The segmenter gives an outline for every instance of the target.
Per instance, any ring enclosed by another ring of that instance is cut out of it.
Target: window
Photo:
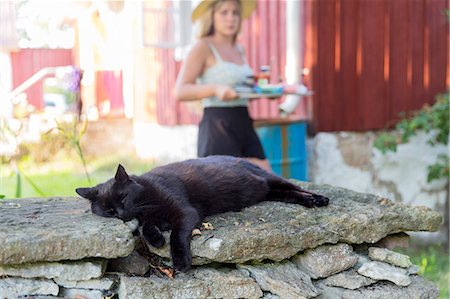
[[[143,14],[142,19],[143,47],[174,48],[184,47],[190,43],[192,39],[192,26],[190,17],[192,4],[191,1],[183,0],[175,0],[171,1],[144,1],[142,4],[142,10]]]

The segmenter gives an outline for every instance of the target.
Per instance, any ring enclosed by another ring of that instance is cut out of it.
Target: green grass
[[[21,187],[20,195],[16,197],[17,181],[17,175],[13,170],[12,165],[4,164],[0,165],[0,195],[4,195],[5,199],[19,197],[24,198],[31,197],[54,196],[76,196],[75,189],[78,187],[84,187],[93,186],[106,180],[114,176],[118,164],[121,163],[126,169],[129,174],[139,174],[149,170],[154,167],[154,163],[127,156],[129,157],[111,157],[98,159],[89,161],[88,168],[92,181],[89,182],[84,173],[82,166],[75,158],[70,160],[48,163],[44,165],[39,165],[26,161],[21,164],[21,168],[20,183]],[[43,192],[39,192],[32,186],[33,184]]]
[[[450,295],[449,291],[450,279],[450,275],[449,252],[442,247],[444,246],[433,245],[429,246],[421,245],[417,247],[413,247],[403,251],[402,252],[409,255],[413,264],[420,266],[420,270],[419,275],[420,275],[433,282],[440,288],[440,299],[448,299]]]

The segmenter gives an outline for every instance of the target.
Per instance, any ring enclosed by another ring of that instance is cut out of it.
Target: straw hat
[[[193,11],[191,16],[192,22],[194,22],[200,18],[214,2],[218,1],[216,0],[202,0]],[[256,8],[257,0],[238,0],[241,4],[241,19],[245,19],[249,17],[255,9]]]

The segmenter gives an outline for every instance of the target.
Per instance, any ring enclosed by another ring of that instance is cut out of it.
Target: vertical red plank
[[[410,51],[411,87],[411,91],[410,96],[411,96],[409,109],[417,109],[422,106],[425,97],[423,81],[424,71],[424,34],[425,26],[424,13],[425,1],[413,1],[409,2],[410,14],[409,30],[410,32],[409,47]]]
[[[360,1],[361,6],[359,20],[361,28],[360,35],[362,51],[360,70],[361,74],[358,89],[359,93],[359,97],[362,102],[362,122],[357,128],[361,130],[369,130],[382,127],[384,126],[383,116],[386,114],[386,104],[385,82],[384,73],[390,71],[385,69],[385,34],[386,30],[385,25],[385,1]]]
[[[342,130],[353,130],[358,124],[358,119],[357,117],[360,113],[360,102],[357,96],[358,92],[358,81],[359,79],[356,71],[357,43],[358,30],[359,26],[354,22],[358,20],[358,2],[354,1],[341,1],[341,17],[339,21],[341,24],[341,42],[340,69],[338,83],[340,86],[339,103],[340,101],[341,126]]]
[[[309,70],[309,74],[302,77],[304,84],[309,88],[313,90],[315,89],[313,77],[310,73],[314,74],[315,72],[313,69],[315,64],[314,60],[316,51],[315,50],[314,33],[315,29],[315,24],[313,16],[314,13],[312,0],[305,0],[303,3],[304,16],[303,27],[304,40],[303,41],[303,63],[304,61],[303,68]],[[306,97],[302,100],[306,103],[303,104],[304,111],[299,112],[302,116],[310,121],[309,125],[309,129],[312,133],[315,131],[313,115],[314,113],[314,97]]]
[[[269,43],[270,39],[269,10],[269,5],[270,1],[258,1],[258,10],[260,14],[260,36],[258,45],[259,51],[259,61],[258,68],[262,65],[270,65],[270,45]],[[267,118],[269,114],[269,100],[265,99],[259,99],[258,104],[260,107],[259,112],[263,117]]]
[[[448,1],[442,0],[427,0],[426,3],[427,8],[426,11],[428,38],[428,55],[429,87],[428,94],[426,98],[427,102],[434,102],[435,95],[445,91],[446,87],[446,75],[447,70],[445,66],[449,63],[449,59],[448,52],[449,54],[448,41],[449,20],[444,11],[449,8]]]
[[[408,110],[410,104],[411,92],[410,94],[411,75],[409,51],[410,28],[409,7],[409,0],[388,1],[389,9],[389,14],[390,24],[389,29],[390,33],[389,38],[389,47],[390,53],[389,58],[389,78],[385,78],[389,81],[389,119],[396,119],[400,112]]]
[[[252,46],[249,59],[251,68],[252,67],[256,72],[259,68],[259,52],[260,48],[258,42],[260,38],[261,34],[260,27],[263,20],[260,13],[258,9],[254,13],[251,21],[251,31],[247,33],[250,35],[246,37],[249,39]],[[260,104],[253,100],[250,104],[250,112],[252,116],[260,114]],[[258,1],[258,8],[260,3]]]
[[[317,11],[317,34],[318,38],[317,51],[317,66],[316,71],[318,76],[315,85],[315,91],[316,93],[314,107],[314,115],[316,122],[318,131],[328,131],[337,127],[337,119],[336,114],[339,109],[339,104],[336,99],[335,86],[335,28],[336,20],[335,15],[336,1],[318,1],[315,3]]]
[[[280,43],[279,42],[279,38],[281,34],[282,27],[280,27],[278,14],[279,8],[279,1],[268,1],[269,6],[268,17],[268,34],[267,38],[266,45],[269,49],[269,64],[271,67],[271,81],[276,82],[279,75],[280,75],[279,70],[280,70],[279,65],[278,55]],[[270,118],[277,117],[278,100],[270,100],[268,104],[268,112],[267,117]]]

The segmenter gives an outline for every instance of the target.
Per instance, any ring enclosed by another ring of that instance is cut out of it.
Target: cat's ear
[[[96,188],[78,188],[75,190],[77,194],[78,194],[82,197],[88,199],[92,201],[96,200],[98,191],[97,190]]]
[[[124,183],[128,181],[129,179],[129,177],[125,170],[125,168],[120,164],[119,163],[115,176],[115,180],[118,182]]]

